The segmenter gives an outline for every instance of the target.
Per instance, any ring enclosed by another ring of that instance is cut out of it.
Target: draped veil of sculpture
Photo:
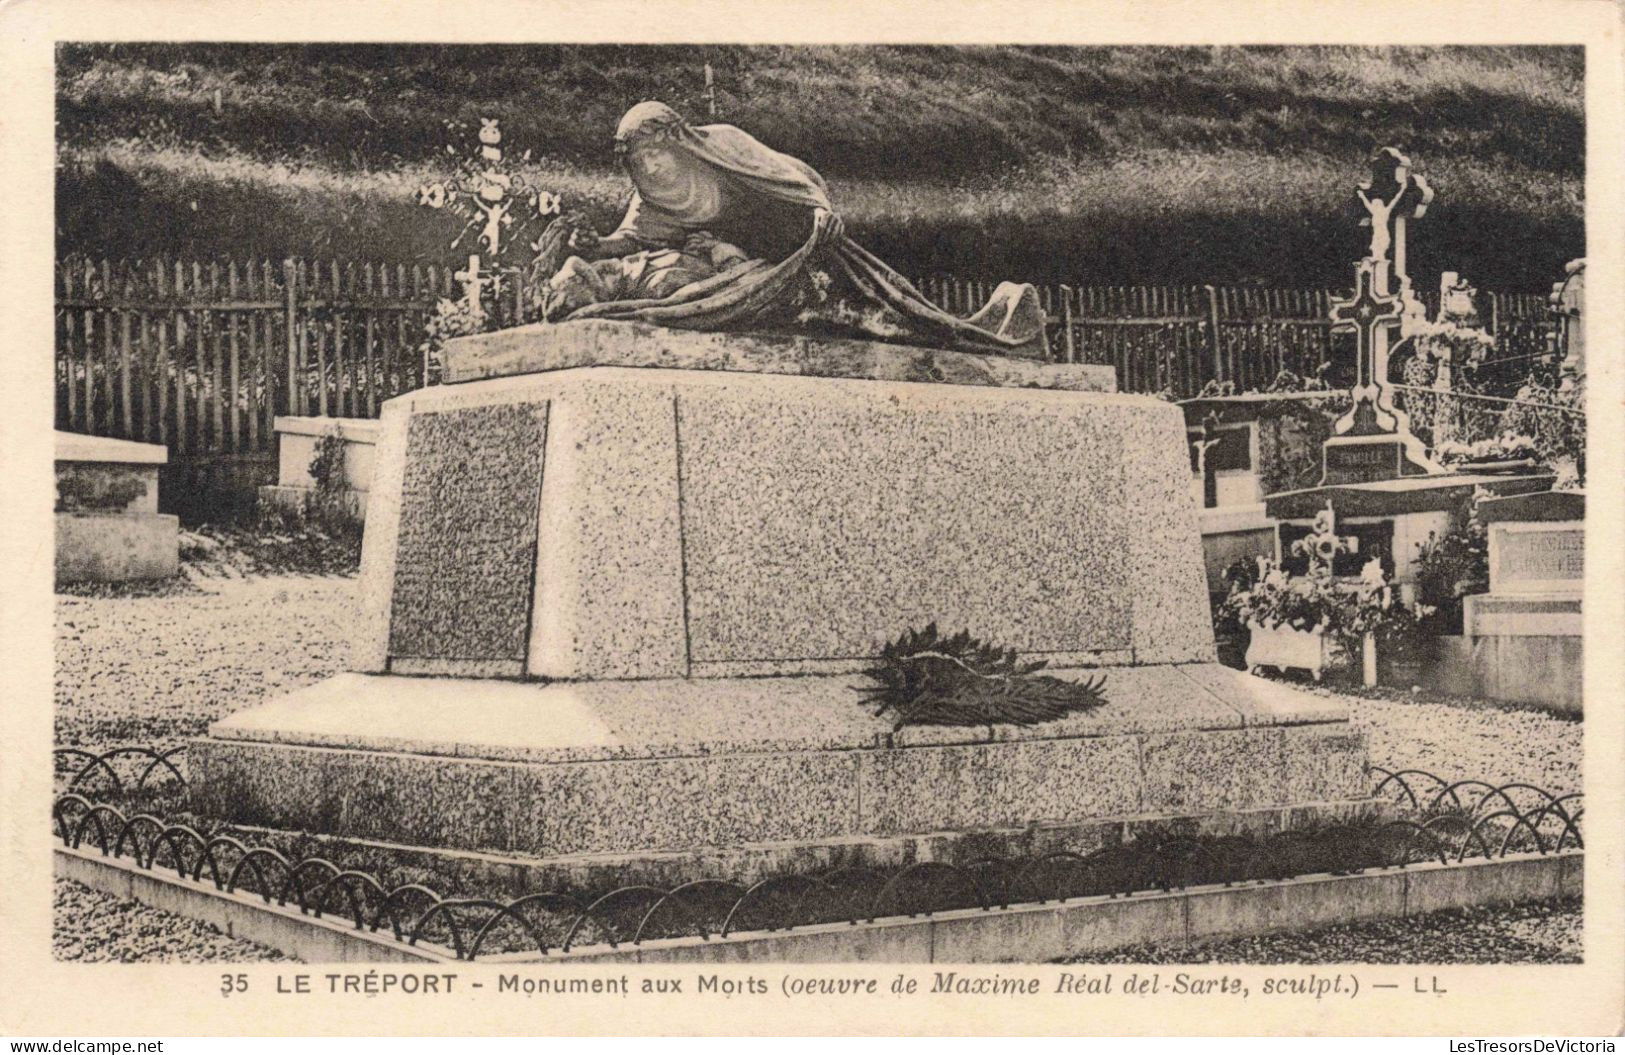
[[[966,320],[932,305],[908,280],[845,235],[822,177],[804,162],[774,150],[732,125],[691,126],[662,102],[642,102],[621,120],[615,142],[635,190],[619,228],[604,238],[564,223],[544,236],[542,272],[554,275],[536,293],[546,318],[554,319],[598,318],[642,321],[683,328],[706,330],[784,325],[849,331],[866,336],[973,351],[1043,356],[1043,313],[1033,286],[1003,282],[983,309]],[[581,258],[562,259],[571,250]]]

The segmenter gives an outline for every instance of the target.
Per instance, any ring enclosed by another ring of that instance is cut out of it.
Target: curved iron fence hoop
[[[158,842],[169,846],[175,856],[175,868],[178,877],[185,878],[186,873],[184,847],[194,843],[201,849],[206,847],[208,841],[197,831],[189,825],[172,825],[164,828],[158,837]],[[184,844],[177,842],[177,837],[183,837],[190,842]],[[155,862],[156,849],[152,858]]]
[[[384,897],[374,915],[370,929],[375,933],[381,925],[386,912],[390,913],[389,918],[391,927],[396,940],[404,940],[405,933],[402,929],[399,919],[391,910],[400,896],[406,894],[424,894],[436,904],[445,900],[439,892],[423,884],[409,883],[392,888]]]
[[[96,805],[85,797],[74,792],[56,798],[52,810],[53,821],[57,824],[59,836],[66,845],[76,847],[76,843],[72,842],[72,824],[65,815],[69,806],[77,806],[88,812]]]
[[[894,874],[876,895],[870,904],[867,918],[871,923],[882,915],[881,907],[887,905],[888,898],[903,880],[921,876],[947,876],[968,885],[969,890],[975,895],[977,907],[984,911],[989,911],[989,901],[980,883],[963,869],[943,862],[928,861],[915,863]],[[905,913],[906,918],[913,918],[918,914],[930,919],[934,910],[928,909],[917,912]]]
[[[1064,861],[1070,863],[1074,869],[1084,867],[1088,864],[1085,855],[1072,851],[1053,851],[1031,860],[1019,870],[1011,886],[1018,897],[1033,871],[1040,867],[1046,867]],[[1062,892],[1062,879],[1058,877],[1049,897],[1053,897],[1058,903],[1065,903],[1067,898]],[[1036,898],[1037,904],[1045,904],[1049,899],[1041,895]]]
[[[1455,826],[1461,838],[1460,846],[1456,851],[1456,859],[1458,863],[1466,860],[1469,840],[1477,843],[1482,857],[1487,859],[1491,856],[1489,849],[1472,818],[1465,814],[1444,814],[1431,818],[1420,826],[1423,831],[1440,840],[1442,830]],[[1438,845],[1444,846],[1449,845],[1438,840]]]
[[[1484,856],[1487,860],[1495,856],[1506,857],[1514,834],[1521,828],[1528,831],[1535,841],[1538,853],[1544,856],[1548,853],[1545,840],[1534,825],[1522,814],[1514,810],[1503,810],[1486,816],[1478,820],[1473,829],[1475,834],[1479,833],[1488,823],[1503,817],[1511,818],[1512,823],[1503,836],[1499,854],[1494,856],[1489,852],[1488,845],[1480,836],[1479,841],[1484,850]]]
[[[258,862],[263,859],[269,859],[282,868],[285,873],[291,872],[292,866],[287,858],[274,848],[266,847],[254,847],[235,866],[227,882],[226,893],[234,893],[243,870],[251,865],[259,883],[262,900],[268,905],[272,900],[271,884],[266,881],[264,870]]]
[[[364,906],[355,890],[356,885],[372,891],[381,899],[386,893],[381,883],[371,874],[355,870],[344,870],[320,883],[309,891],[315,918],[321,918],[323,914],[321,898],[332,888],[337,887],[346,894],[357,931],[365,929],[365,915]]]
[[[662,897],[668,892],[658,887],[642,885],[629,885],[612,890],[591,902],[574,923],[561,946],[562,951],[568,952],[572,946],[575,938],[586,921],[594,917],[594,913],[606,902],[635,893],[651,894]],[[611,938],[608,943],[612,949],[620,947],[616,938]]]
[[[111,856],[118,858],[123,856],[127,838],[131,841],[135,860],[139,867],[150,870],[157,853],[158,843],[157,835],[150,841],[144,856],[141,842],[136,833],[137,826],[143,824],[148,825],[160,833],[165,829],[165,821],[150,814],[143,813],[131,817],[122,825],[116,838]]]
[[[503,918],[513,918],[534,940],[540,952],[545,955],[550,951],[550,947],[543,935],[529,924],[519,913],[521,909],[533,903],[561,903],[575,910],[574,915],[579,918],[582,908],[581,900],[570,894],[559,892],[544,892],[526,895],[508,903],[486,921],[476,934],[469,948],[468,960],[476,959],[488,935]]]
[[[710,936],[705,927],[704,922],[682,898],[699,889],[710,889],[725,888],[736,892],[735,905],[746,889],[729,881],[710,879],[701,879],[682,884],[667,892],[646,911],[634,933],[631,944],[640,945],[645,930],[657,911],[669,902],[675,903],[684,909],[691,921],[697,921],[698,929],[697,937],[708,941]]]
[[[820,880],[809,876],[790,874],[792,875],[773,876],[758,881],[746,889],[735,902],[719,928],[718,937],[727,938],[732,931],[735,918],[751,898],[762,892],[782,887],[801,886],[804,892],[795,900],[795,910],[789,914],[792,919],[796,917],[805,901],[805,896],[808,888],[821,885],[833,892],[833,888],[829,887]],[[785,929],[791,929],[795,924],[786,924]]]

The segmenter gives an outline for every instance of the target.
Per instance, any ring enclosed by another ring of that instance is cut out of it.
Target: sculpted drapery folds
[[[786,327],[1001,354],[1044,356],[1043,314],[1033,286],[1003,282],[983,310],[964,320],[931,304],[913,284],[848,237],[822,177],[806,163],[772,149],[737,127],[721,124],[694,127],[661,102],[643,102],[626,112],[617,130],[614,146],[635,189],[624,217],[613,233],[601,237],[575,216],[554,224],[544,236],[537,273],[548,277],[534,292],[537,306],[548,320],[587,318],[635,320],[693,329]]]

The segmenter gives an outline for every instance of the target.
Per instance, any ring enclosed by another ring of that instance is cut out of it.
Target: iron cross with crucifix
[[[1333,329],[1356,333],[1356,383],[1351,392],[1352,406],[1334,425],[1336,435],[1410,434],[1405,415],[1393,406],[1387,380],[1390,346],[1389,331],[1400,319],[1411,287],[1406,267],[1406,221],[1422,217],[1434,193],[1424,177],[1412,172],[1410,161],[1391,146],[1374,154],[1370,178],[1358,186],[1356,193],[1372,229],[1369,254],[1356,264],[1356,283],[1353,298],[1332,301]]]

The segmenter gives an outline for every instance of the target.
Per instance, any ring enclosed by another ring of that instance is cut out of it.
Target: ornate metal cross
[[[1356,535],[1340,536],[1336,533],[1336,514],[1329,500],[1325,509],[1315,515],[1310,533],[1294,542],[1291,547],[1295,553],[1307,558],[1310,575],[1324,577],[1330,575],[1336,557],[1358,551],[1359,540]]]
[[[1426,179],[1412,171],[1409,159],[1391,146],[1374,154],[1370,177],[1356,188],[1356,196],[1368,214],[1366,222],[1372,227],[1369,254],[1356,264],[1356,284],[1353,298],[1333,301],[1331,313],[1335,330],[1353,330],[1356,336],[1356,382],[1351,394],[1353,405],[1334,425],[1335,434],[1370,435],[1410,431],[1404,415],[1393,406],[1387,380],[1390,345],[1389,331],[1400,319],[1410,294],[1410,280],[1405,265],[1407,220],[1422,217],[1434,194]]]
[[[1377,263],[1368,257],[1357,268],[1355,294],[1352,299],[1332,301],[1333,329],[1354,331],[1356,338],[1356,382],[1350,394],[1354,405],[1337,424],[1336,433],[1373,434],[1397,431],[1399,423],[1397,412],[1392,408],[1387,389],[1388,348],[1387,329],[1400,319],[1401,298],[1377,293]]]
[[[454,275],[463,284],[470,309],[476,316],[483,312],[482,296],[484,285],[496,286],[504,273],[517,273],[519,263],[505,260],[523,232],[535,219],[560,213],[560,196],[529,185],[524,177],[505,166],[501,129],[496,119],[482,117],[477,155],[462,162],[457,176],[420,187],[419,203],[434,209],[450,209],[466,221],[451,245],[458,248],[473,232],[475,245],[487,251],[492,269],[481,273],[481,255],[471,254],[467,270]]]

